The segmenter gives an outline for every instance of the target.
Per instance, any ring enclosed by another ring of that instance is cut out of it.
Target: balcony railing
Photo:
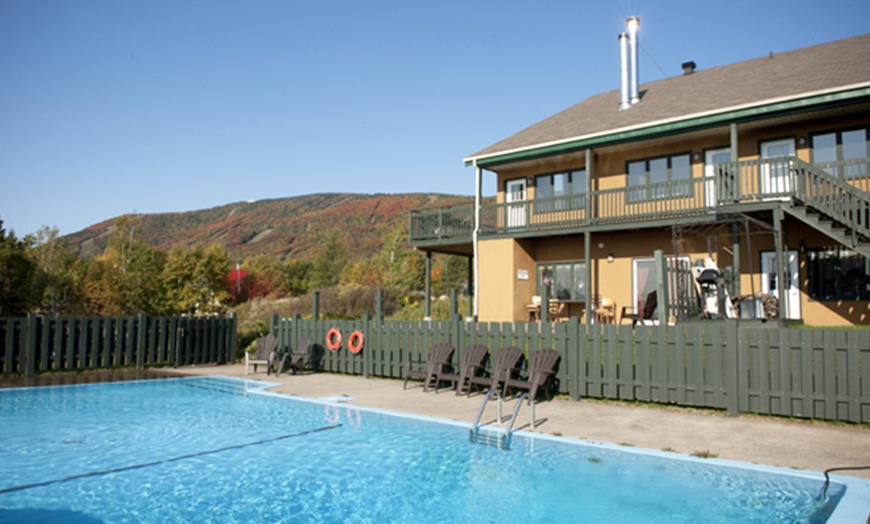
[[[867,235],[868,205],[870,201],[868,170],[869,158],[814,166],[792,157],[782,157],[718,164],[712,176],[676,181],[595,191],[590,194],[577,194],[504,203],[488,203],[481,206],[480,236],[563,232],[583,227],[613,224],[628,224],[706,215],[723,206],[794,199],[813,206],[834,219],[850,225],[855,224],[858,232]],[[471,240],[474,224],[474,204],[465,204],[412,212],[410,218],[410,241],[416,244],[467,242]]]

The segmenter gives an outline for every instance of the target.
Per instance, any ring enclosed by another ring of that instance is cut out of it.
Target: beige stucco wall
[[[512,239],[492,239],[479,242],[480,265],[479,270],[479,284],[480,300],[478,319],[483,322],[499,321],[525,320],[526,307],[534,293],[535,273],[535,264],[531,254],[522,242]],[[527,279],[518,278],[521,271],[528,275]]]

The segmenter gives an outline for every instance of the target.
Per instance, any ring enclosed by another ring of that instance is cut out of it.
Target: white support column
[[[480,294],[479,289],[480,275],[478,239],[480,227],[480,213],[482,185],[482,171],[475,159],[473,163],[475,170],[475,199],[474,218],[473,241],[473,290],[473,316],[475,320],[479,318],[479,300]]]

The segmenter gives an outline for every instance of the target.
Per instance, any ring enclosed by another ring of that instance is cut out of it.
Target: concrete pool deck
[[[535,403],[536,432],[573,437],[595,441],[691,454],[707,454],[730,460],[820,472],[833,467],[870,465],[870,424],[855,425],[746,415],[732,417],[718,411],[604,401],[583,398],[579,401],[559,398]],[[278,377],[261,372],[244,375],[244,364],[177,368],[173,372],[188,375],[216,375],[279,383],[272,391],[310,398],[328,398],[345,395],[351,404],[468,422],[473,422],[483,398],[482,394],[456,396],[453,391],[443,388],[436,394],[431,390],[425,394],[419,382],[409,382],[407,390],[402,390],[402,380],[307,372],[303,375],[282,374]],[[524,405],[519,412],[516,427],[529,431],[530,414],[528,406]],[[870,470],[834,472],[835,474],[870,479]],[[496,420],[496,402],[491,402],[482,420],[488,422]],[[516,400],[508,400],[502,414],[509,417]]]

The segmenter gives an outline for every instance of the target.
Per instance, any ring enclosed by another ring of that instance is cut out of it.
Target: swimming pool
[[[346,405],[291,398],[262,391],[264,384],[233,379],[203,377],[136,382],[7,390],[0,392],[0,522],[402,522],[407,521],[560,522],[826,522],[865,520],[870,482],[838,476],[827,492],[828,503],[817,501],[823,482],[822,475],[767,468],[517,432],[509,450],[468,442],[469,425],[394,414]]]

